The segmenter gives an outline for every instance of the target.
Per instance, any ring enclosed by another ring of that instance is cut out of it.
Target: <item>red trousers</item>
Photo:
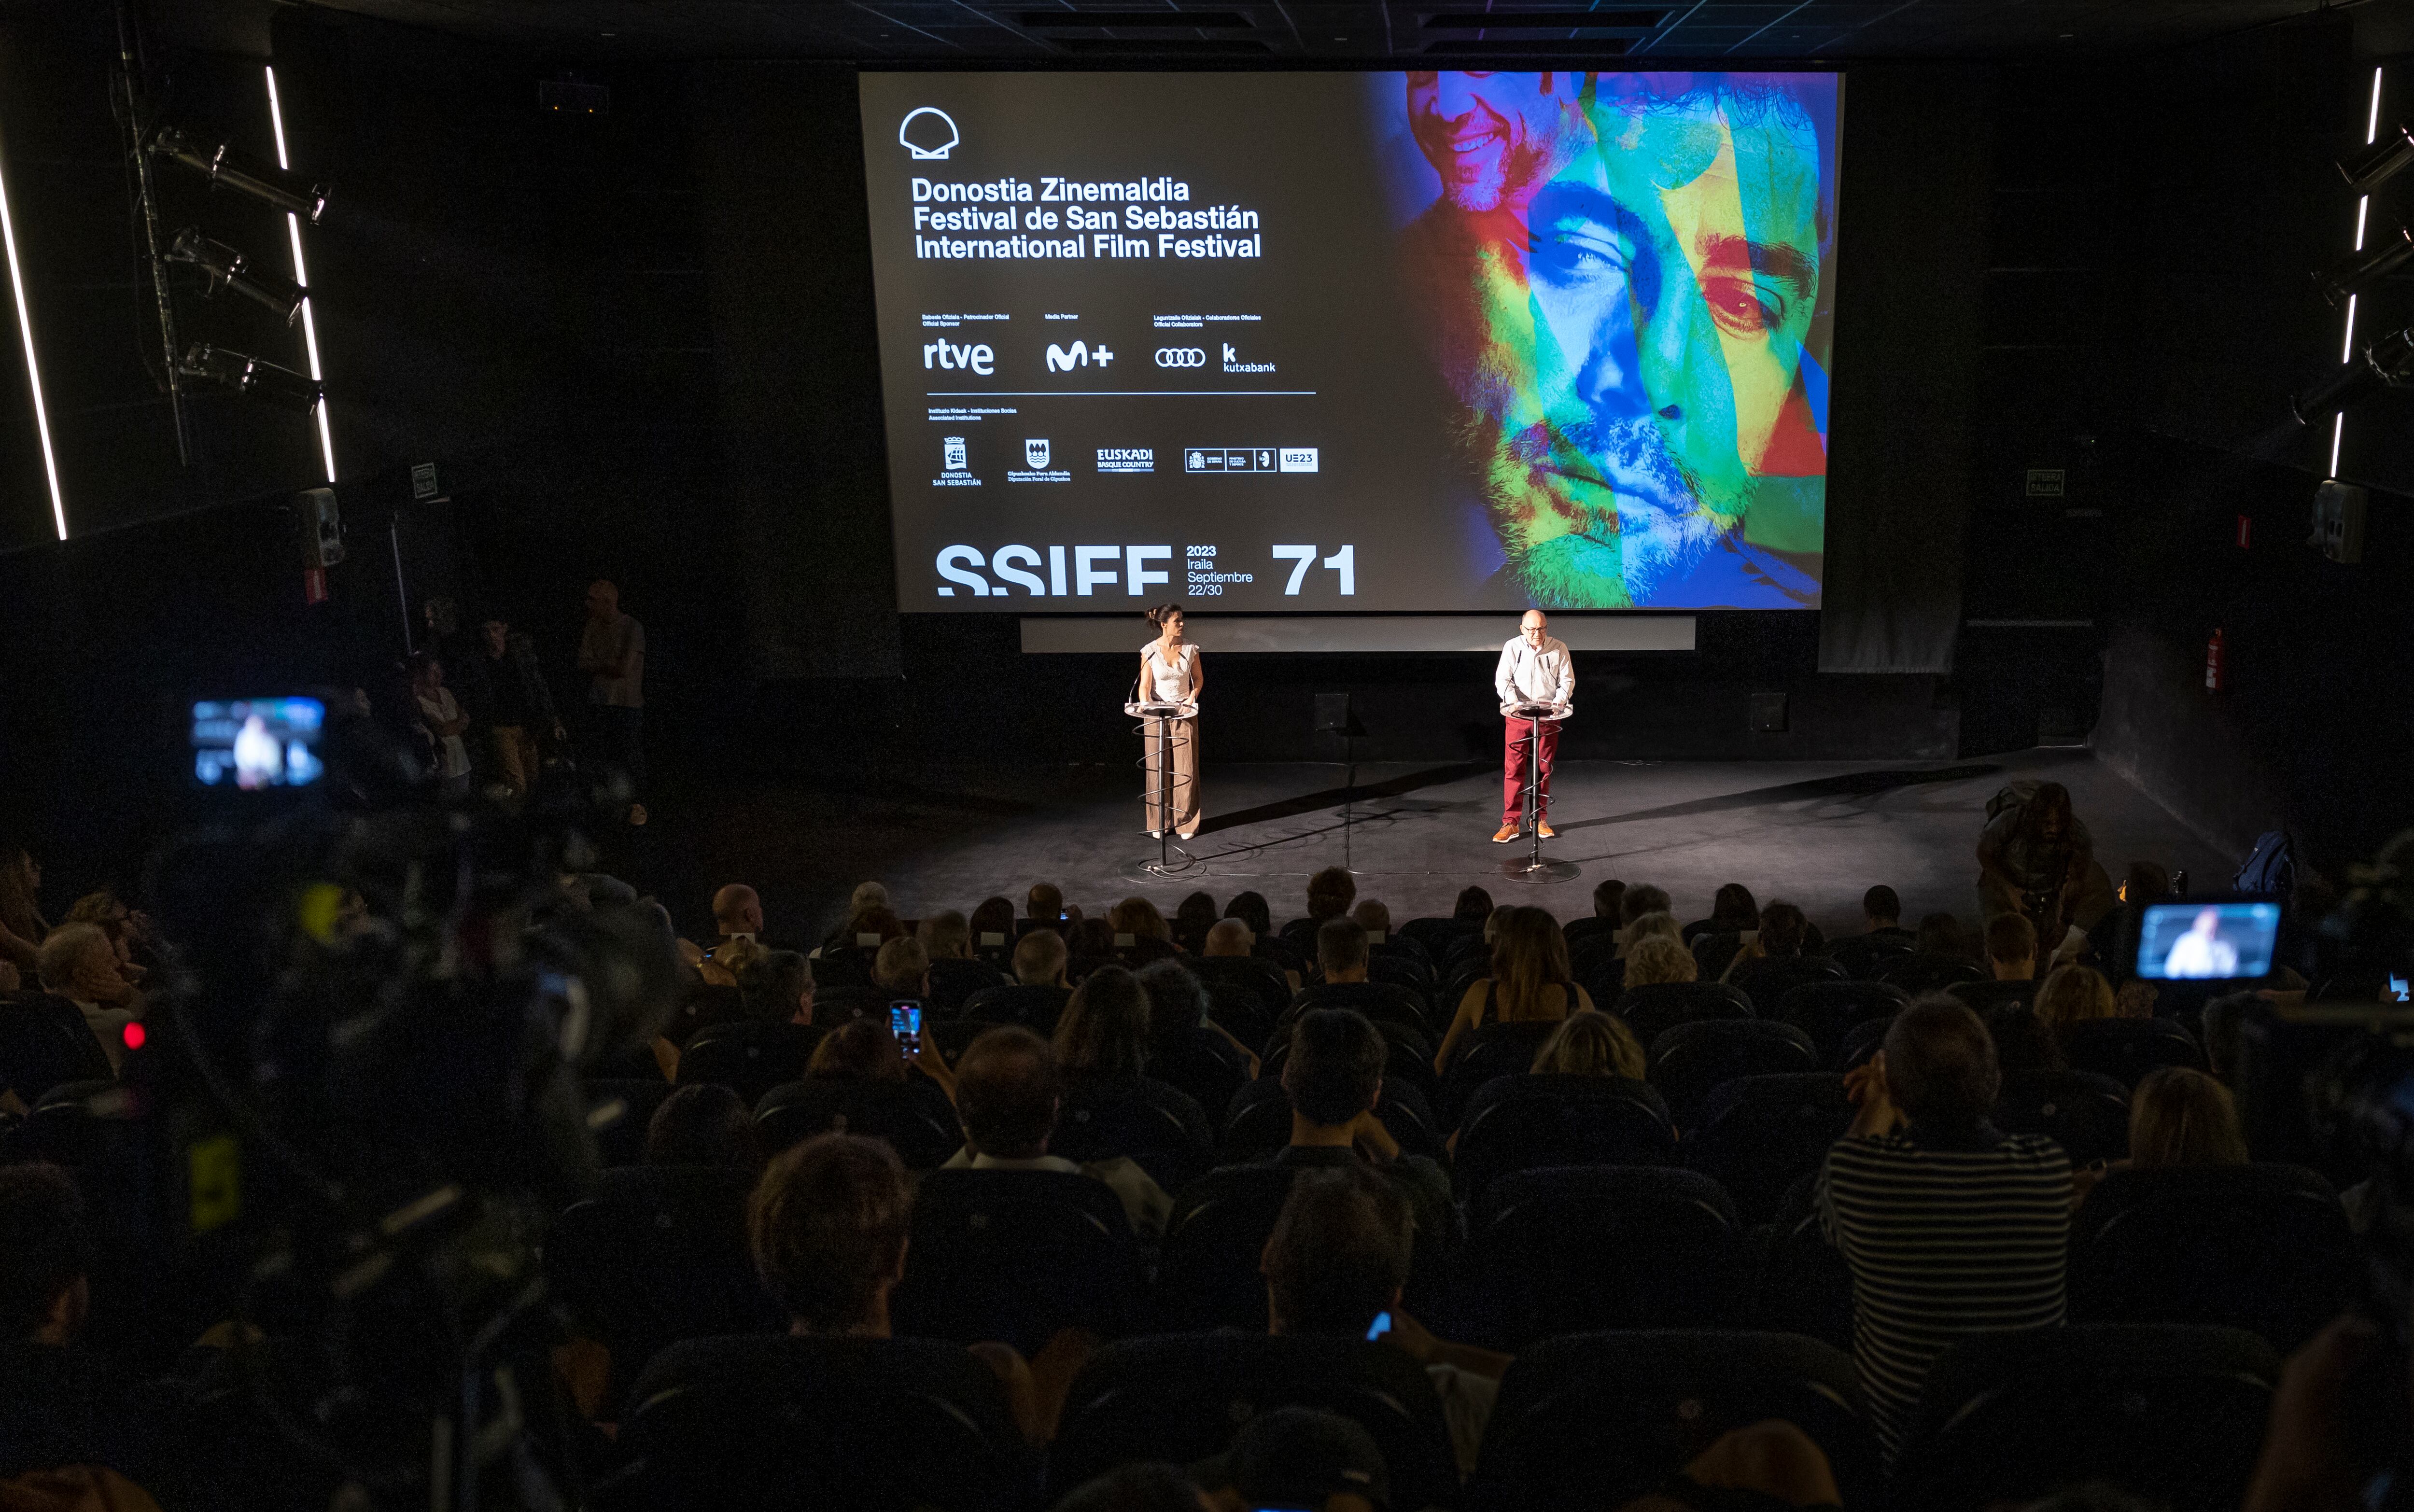
[[[1538,819],[1547,818],[1550,773],[1554,767],[1560,723],[1555,720],[1531,721],[1512,717],[1506,719],[1503,803],[1503,826],[1520,823],[1524,813],[1524,794],[1529,723],[1540,723],[1539,754],[1541,772],[1537,784],[1535,811]]]

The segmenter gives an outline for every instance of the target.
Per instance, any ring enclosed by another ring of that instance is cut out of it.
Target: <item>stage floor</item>
[[[1503,879],[1498,864],[1525,847],[1489,843],[1500,817],[1498,766],[1362,763],[1346,827],[1342,768],[1328,763],[1210,765],[1201,778],[1207,822],[1186,850],[1204,865],[1181,880],[1134,882],[1125,868],[1157,851],[1142,830],[1136,773],[1095,767],[976,776],[857,793],[758,785],[662,811],[650,873],[682,927],[696,928],[713,886],[746,881],[764,893],[770,936],[811,941],[837,924],[851,886],[868,877],[885,882],[906,917],[947,907],[966,911],[992,893],[1020,901],[1032,882],[1053,881],[1088,912],[1140,892],[1167,911],[1194,888],[1223,901],[1243,889],[1265,894],[1277,922],[1302,913],[1308,875],[1345,863],[1357,874],[1360,897],[1384,900],[1396,919],[1445,912],[1468,883],[1572,918],[1590,912],[1591,887],[1607,877],[1667,888],[1682,919],[1706,916],[1718,885],[1741,881],[1762,900],[1790,898],[1828,931],[1858,929],[1858,897],[1873,882],[1895,886],[1909,918],[1944,909],[1975,921],[1974,847],[1989,796],[2022,777],[2064,781],[2115,882],[2129,859],[2151,858],[2187,871],[2198,890],[2223,887],[2239,861],[2200,842],[2165,809],[2082,750],[2035,750],[1954,763],[1563,762],[1554,777],[1555,839],[1543,852],[1581,867],[1574,881],[1540,885]]]

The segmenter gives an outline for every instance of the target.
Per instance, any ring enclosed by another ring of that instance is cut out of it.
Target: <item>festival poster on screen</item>
[[[1822,578],[1841,81],[1835,73],[1392,73],[1388,74],[863,74],[861,105],[901,608],[911,611],[1115,611],[1170,599],[1233,611],[1817,608]]]

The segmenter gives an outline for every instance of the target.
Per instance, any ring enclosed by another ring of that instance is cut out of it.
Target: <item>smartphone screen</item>
[[[921,1024],[922,1009],[918,1003],[910,1001],[892,1002],[890,1009],[890,1027],[901,1046],[909,1050],[918,1048],[918,1039]]]
[[[1365,1336],[1368,1342],[1377,1341],[1391,1331],[1393,1324],[1392,1314],[1386,1311],[1379,1313],[1371,1325]]]

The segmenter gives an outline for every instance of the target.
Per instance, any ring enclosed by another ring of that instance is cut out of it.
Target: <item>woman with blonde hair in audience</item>
[[[1068,1082],[1142,1077],[1146,1073],[1151,1034],[1148,997],[1134,974],[1121,966],[1104,965],[1092,971],[1074,990],[1058,1019],[1052,1043],[1063,1073]]]
[[[2215,1078],[2191,1068],[2164,1066],[2142,1077],[2130,1099],[2129,1165],[2140,1169],[2246,1164],[2249,1159],[2231,1092]]]
[[[1695,982],[1700,970],[1693,954],[1676,940],[1654,933],[1630,943],[1622,985],[1629,989],[1647,986]]]
[[[1613,1015],[1596,1010],[1585,1010],[1570,1015],[1540,1048],[1530,1068],[1533,1074],[1615,1077],[1639,1081],[1645,1079],[1647,1060],[1644,1049],[1625,1022]]]
[[[1642,940],[1656,936],[1681,942],[1681,927],[1673,914],[1663,910],[1640,915],[1625,927],[1620,938],[1628,950]]]
[[[2036,1018],[2059,1038],[2065,1037],[2073,1026],[2087,1021],[2119,1016],[2118,1001],[2107,978],[2092,968],[2074,964],[2053,970],[2036,992],[2033,1004]]]
[[[1555,917],[1543,909],[1511,906],[1496,910],[1491,917],[1491,974],[1472,984],[1462,999],[1435,1060],[1437,1073],[1447,1067],[1462,1037],[1487,1022],[1557,1022],[1595,1006],[1583,987],[1572,981],[1565,938]]]

